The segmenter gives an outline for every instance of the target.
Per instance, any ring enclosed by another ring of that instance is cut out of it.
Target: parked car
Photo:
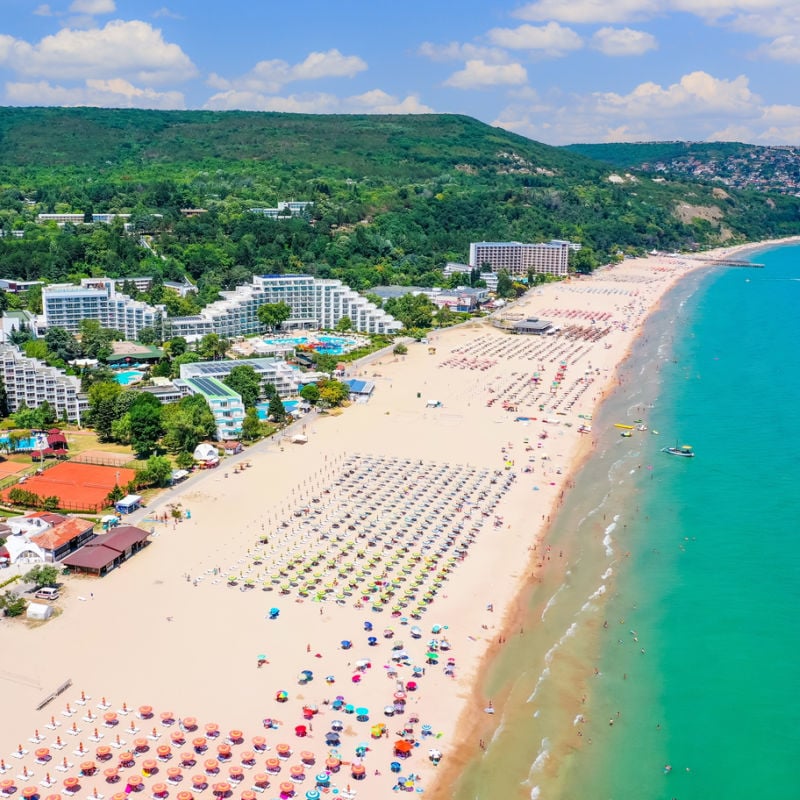
[[[54,587],[45,587],[38,590],[35,594],[35,598],[39,599],[48,600],[56,600],[59,596],[59,590]]]

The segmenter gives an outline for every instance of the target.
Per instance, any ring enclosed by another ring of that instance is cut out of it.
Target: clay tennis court
[[[14,462],[10,461],[0,460],[0,479],[7,477],[25,469],[27,465],[23,463]]]
[[[29,478],[19,487],[43,497],[58,496],[61,507],[91,511],[95,511],[105,506],[106,497],[116,484],[123,488],[135,477],[135,471],[131,469],[100,466],[68,462],[58,464],[43,473]],[[3,496],[7,497],[10,488],[3,492]]]

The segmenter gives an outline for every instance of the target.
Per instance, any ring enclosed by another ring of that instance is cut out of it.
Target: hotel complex
[[[88,399],[81,391],[80,380],[76,377],[66,375],[63,371],[45,364],[37,359],[24,356],[15,345],[0,345],[0,372],[6,392],[9,411],[16,412],[23,404],[29,408],[37,408],[46,401],[54,408],[59,418],[66,417],[69,421],[80,422],[82,416],[88,409]]]
[[[73,333],[79,332],[81,320],[87,319],[98,320],[102,327],[121,331],[127,339],[136,340],[144,327],[153,327],[160,333],[166,312],[164,306],[151,306],[144,302],[135,300],[117,291],[114,279],[104,278],[82,279],[80,286],[69,284],[57,284],[44,287],[42,291],[42,302],[45,324],[48,328],[61,327]]]
[[[201,377],[212,377],[221,381],[228,377],[234,367],[243,366],[251,366],[260,379],[262,391],[262,398],[266,396],[264,388],[268,383],[273,385],[281,397],[288,397],[296,394],[301,383],[309,383],[308,374],[291,367],[285,360],[276,358],[255,358],[245,359],[194,362],[180,365],[180,380],[185,381],[189,379]]]
[[[562,240],[552,240],[547,243],[526,244],[518,242],[479,242],[470,244],[469,265],[478,269],[488,264],[495,273],[504,271],[513,276],[525,276],[530,271],[541,274],[563,277],[568,274],[568,251],[580,249],[580,245]]]
[[[165,319],[168,330],[165,335],[194,339],[213,332],[225,338],[260,333],[264,326],[258,321],[257,310],[260,305],[284,302],[291,307],[291,316],[282,326],[288,329],[333,329],[343,317],[349,317],[353,330],[366,333],[391,334],[403,328],[400,322],[339,281],[318,279],[308,275],[290,274],[253,276],[252,283],[239,286],[234,290],[221,292],[222,298],[203,309],[198,315]]]

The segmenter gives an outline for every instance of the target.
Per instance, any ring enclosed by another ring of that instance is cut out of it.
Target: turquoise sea
[[[800,395],[800,246],[786,246],[749,255],[766,269],[717,268],[685,278],[647,323],[645,332],[623,369],[621,386],[592,422],[599,441],[552,530],[542,579],[522,601],[520,626],[490,669],[484,690],[496,713],[486,717],[486,750],[470,761],[452,795],[457,800],[512,798],[624,800],[790,799],[800,797],[800,695],[797,684],[800,666],[800,441],[795,413]],[[623,439],[612,424],[642,417],[652,430]],[[697,457],[685,459],[661,453],[661,446],[692,444]]]

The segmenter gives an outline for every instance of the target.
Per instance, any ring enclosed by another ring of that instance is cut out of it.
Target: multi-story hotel
[[[103,327],[121,331],[127,339],[136,340],[141,330],[146,327],[154,327],[160,334],[163,320],[166,315],[164,306],[151,306],[146,303],[134,300],[116,290],[114,280],[106,278],[83,279],[80,285],[58,284],[45,287],[42,292],[42,302],[46,327],[61,327],[73,333],[79,332],[80,322],[84,319],[98,320]]]
[[[201,377],[212,377],[222,381],[229,375],[234,367],[241,366],[251,366],[260,378],[262,390],[261,398],[265,397],[264,386],[269,383],[273,385],[281,397],[297,395],[298,388],[305,374],[293,368],[282,359],[270,358],[255,358],[253,359],[244,359],[196,362],[180,365],[180,379],[184,381],[190,378]]]
[[[166,320],[170,335],[193,339],[213,332],[225,338],[258,333],[264,329],[257,316],[257,309],[262,305],[284,302],[291,307],[291,317],[282,325],[288,329],[332,329],[344,317],[348,317],[354,330],[367,333],[388,334],[398,332],[403,327],[400,322],[339,281],[317,279],[309,275],[282,274],[276,275],[254,276],[252,283],[240,286],[234,290],[221,292],[223,299],[210,304],[197,315]]]
[[[193,377],[185,379],[180,379],[179,384],[186,387],[190,395],[198,394],[204,397],[210,408],[217,426],[217,438],[221,440],[229,440],[238,439],[241,434],[245,413],[245,409],[240,395],[216,378],[212,377]]]
[[[6,391],[9,409],[13,412],[19,410],[23,403],[30,408],[37,408],[46,401],[54,407],[59,417],[66,416],[67,420],[79,422],[88,409],[88,398],[80,391],[80,382],[77,377],[66,375],[63,371],[45,364],[37,359],[24,356],[17,347],[10,345],[0,345],[0,371]]]
[[[274,219],[300,216],[304,214],[308,209],[313,208],[314,204],[312,201],[293,201],[279,201],[277,207],[257,207],[248,209],[251,213],[258,214]]]
[[[580,249],[580,245],[562,240],[552,240],[547,243],[526,244],[518,242],[479,242],[470,244],[469,265],[478,269],[488,264],[495,273],[504,271],[513,276],[526,276],[529,270],[537,273],[562,277],[568,275],[568,256],[570,250]]]

